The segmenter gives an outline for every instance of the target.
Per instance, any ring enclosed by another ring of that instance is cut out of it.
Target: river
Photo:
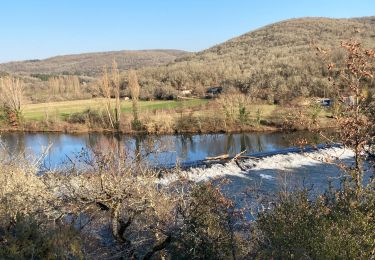
[[[245,150],[249,153],[276,151],[288,147],[295,146],[298,141],[303,138],[307,139],[311,143],[317,143],[321,142],[317,134],[304,131],[298,132],[247,133],[235,134],[214,134],[192,135],[171,135],[155,136],[149,135],[139,136],[119,135],[95,133],[77,135],[73,134],[49,133],[0,133],[0,140],[3,146],[12,154],[19,154],[31,157],[39,157],[46,148],[50,146],[49,150],[43,161],[43,166],[48,169],[53,169],[76,158],[84,151],[104,151],[121,147],[127,154],[129,159],[134,159],[139,152],[145,160],[152,164],[165,165],[172,165],[176,163],[183,163],[201,160],[209,156],[216,156],[224,154],[234,155]]]

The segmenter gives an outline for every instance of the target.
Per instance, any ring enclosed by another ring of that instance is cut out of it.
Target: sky
[[[199,51],[225,41],[231,38],[275,22],[287,19],[311,16],[345,18],[375,15],[375,0],[251,0],[121,0],[0,0],[0,62],[30,59],[40,59],[52,56],[88,52],[120,50],[161,49],[180,49],[190,51]]]

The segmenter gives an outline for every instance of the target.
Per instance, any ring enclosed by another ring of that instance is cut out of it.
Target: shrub
[[[133,130],[138,131],[142,130],[142,122],[138,119],[133,119],[131,122],[132,128]]]
[[[362,193],[359,200],[356,198],[355,191],[351,189],[343,189],[335,191],[331,191],[314,201],[310,201],[308,192],[304,191],[296,192],[280,198],[274,209],[259,214],[259,218],[256,224],[262,235],[258,253],[259,258],[273,258],[288,259],[292,258],[301,259],[372,259],[375,255],[375,236],[373,232],[375,229],[375,223],[373,220],[375,209],[375,196],[374,187],[369,187],[366,191]]]
[[[261,117],[262,119],[262,113],[261,109],[258,108],[256,112],[256,124],[259,125],[260,125],[262,121]]]
[[[109,120],[106,114],[104,113],[100,113],[100,111],[89,109],[87,109],[81,112],[77,112],[70,115],[67,119],[68,122],[71,123],[85,124],[89,126],[90,127],[107,127],[109,124]]]
[[[322,110],[322,108],[320,104],[318,103],[313,103],[312,105],[311,103],[309,114],[313,124],[316,124],[320,114],[321,114]]]
[[[21,156],[16,156],[1,148],[0,153],[0,198],[0,259],[66,259],[81,258],[82,254],[78,234],[70,226],[62,224],[56,219],[60,205],[58,199],[41,177],[37,175],[37,166],[30,163]]]
[[[247,123],[249,119],[249,114],[251,114],[247,111],[246,106],[242,105],[244,104],[239,104],[239,106],[238,119],[240,124],[245,124]]]
[[[226,115],[226,120],[229,124],[237,122],[241,124],[247,124],[249,121],[249,116],[250,114],[248,110],[248,106],[252,103],[251,100],[250,96],[240,93],[231,93],[233,94],[222,95],[216,102],[221,108],[223,113]]]
[[[162,133],[173,133],[174,131],[174,122],[173,118],[170,114],[163,112],[159,112],[154,115],[155,116],[150,116],[147,114],[144,115],[142,119],[143,125],[144,128],[147,133],[155,134]]]
[[[330,108],[332,115],[332,116],[336,118],[337,117],[341,114],[343,110],[343,105],[338,101],[340,100],[335,100],[332,105],[331,110]]]
[[[196,132],[201,130],[201,123],[198,117],[193,114],[193,112],[190,113],[186,115],[181,114],[181,116],[177,119],[176,124],[176,131],[179,132]]]
[[[4,111],[11,126],[17,127],[22,120],[22,111],[24,100],[24,83],[21,79],[9,76],[5,76],[7,77],[0,78],[0,105]]]
[[[7,121],[7,117],[5,112],[4,109],[0,108],[0,121]]]
[[[16,219],[6,226],[2,220],[0,227],[0,258],[3,259],[83,259],[83,254],[79,237],[77,232],[69,226],[60,225],[56,227],[48,226],[44,226],[32,217],[28,216],[17,215]]]
[[[167,86],[162,87],[159,87],[155,89],[155,93],[154,94],[155,98],[159,99],[172,100],[177,98],[177,94],[178,94],[176,89],[171,86],[165,85]]]
[[[212,113],[212,114],[200,117],[200,121],[202,122],[202,130],[205,132],[219,132],[226,131],[227,129],[226,124],[226,120],[225,115],[223,115],[220,113]]]
[[[234,217],[234,208],[233,203],[229,200],[221,193],[219,188],[210,183],[206,183],[194,187],[190,196],[190,201],[186,204],[186,208],[180,208],[180,213],[183,219],[183,223],[179,238],[173,244],[172,252],[175,259],[226,259],[231,258],[235,259],[236,253],[236,242],[233,229]]]

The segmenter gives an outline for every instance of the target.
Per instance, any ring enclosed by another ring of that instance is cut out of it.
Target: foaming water
[[[236,177],[244,179],[251,179],[258,178],[268,181],[276,181],[279,172],[288,173],[293,173],[313,178],[313,175],[317,173],[321,176],[323,172],[329,172],[331,176],[336,175],[340,170],[337,164],[343,161],[350,161],[354,155],[353,151],[345,148],[333,147],[335,148],[328,148],[306,153],[299,153],[279,154],[259,159],[248,159],[242,160],[241,167],[233,161],[225,164],[214,164],[209,167],[203,167],[191,168],[181,172],[182,176],[190,180],[197,182],[206,181],[220,177]],[[167,184],[178,179],[178,175],[173,175],[164,178],[160,183]],[[305,169],[310,169],[308,173],[310,175],[304,175]]]

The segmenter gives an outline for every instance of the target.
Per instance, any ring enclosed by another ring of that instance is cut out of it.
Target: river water
[[[201,160],[209,156],[216,156],[224,154],[234,155],[246,149],[246,153],[251,153],[275,151],[288,147],[295,146],[298,141],[303,138],[307,139],[311,143],[317,143],[322,142],[316,134],[310,132],[303,131],[286,133],[283,132],[263,133],[219,134],[189,135],[135,136],[92,133],[88,134],[34,133],[0,133],[0,141],[6,148],[9,153],[37,157],[41,155],[49,145],[50,149],[44,159],[43,166],[48,169],[53,169],[77,157],[83,151],[90,151],[95,150],[104,151],[121,147],[126,153],[130,159],[134,159],[137,154],[141,154],[150,164],[167,165],[190,162]]]

